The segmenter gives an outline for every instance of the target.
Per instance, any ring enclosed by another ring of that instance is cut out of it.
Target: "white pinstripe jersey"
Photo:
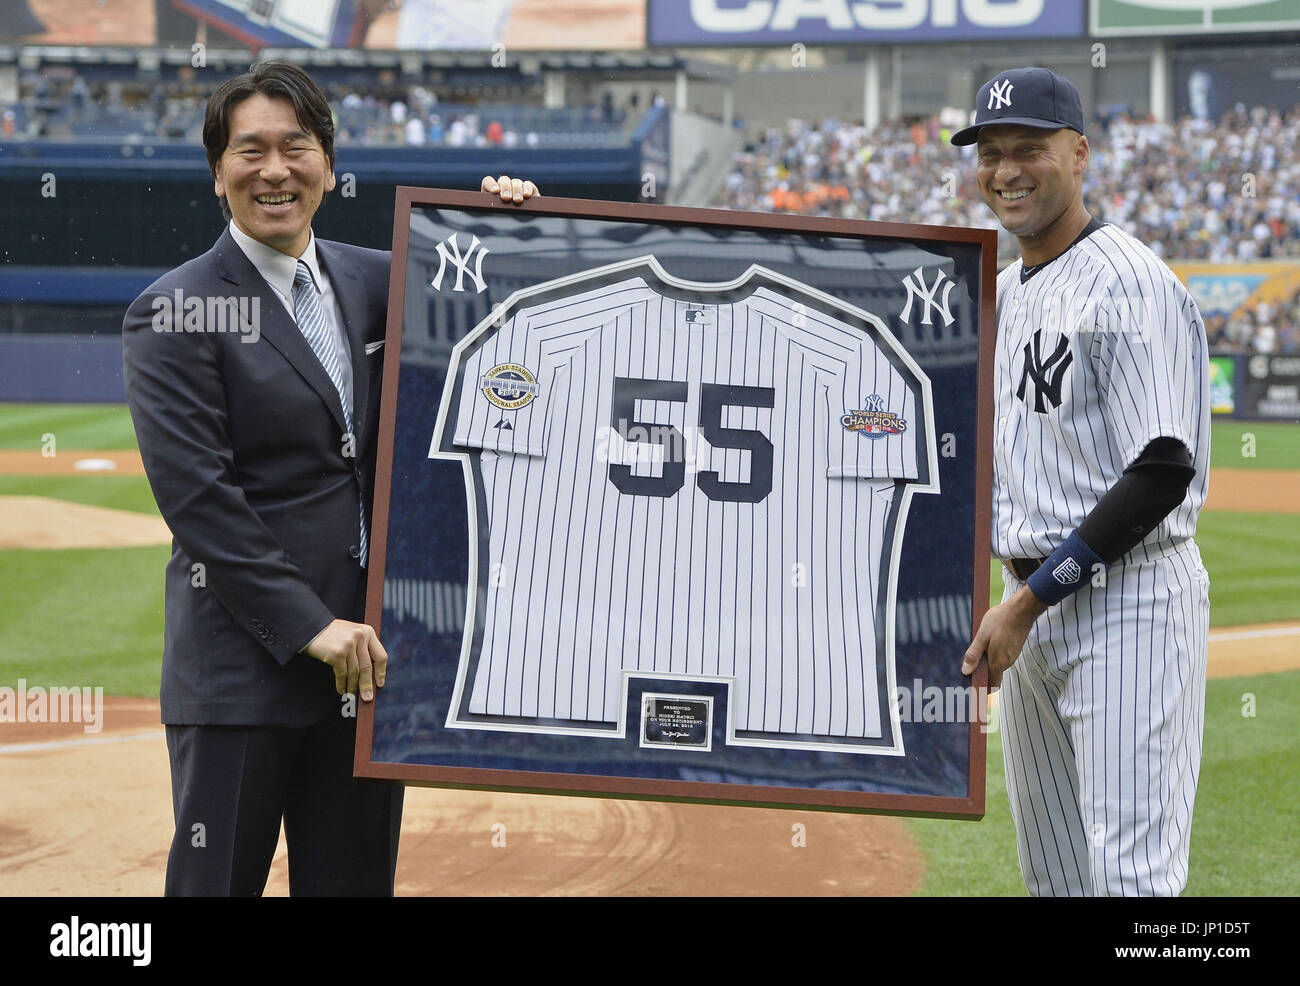
[[[1113,225],[1103,225],[1023,281],[1020,259],[1002,271],[997,281],[996,402],[993,551],[1000,558],[1046,558],[1073,532],[1152,439],[1163,436],[1179,439],[1189,451],[1197,471],[1185,500],[1145,538],[1147,544],[1191,537],[1207,491],[1209,456],[1208,358],[1205,331],[1194,300],[1169,269],[1145,245]]]
[[[486,510],[486,595],[468,710],[475,715],[602,723],[619,720],[623,670],[733,677],[732,711],[737,732],[877,738],[888,732],[887,691],[875,624],[900,486],[929,461],[932,425],[921,419],[921,376],[894,354],[872,325],[844,322],[810,300],[796,301],[774,279],[714,295],[678,292],[631,277],[593,290],[573,290],[518,309],[464,358],[445,426],[457,447],[481,449],[481,508]]]

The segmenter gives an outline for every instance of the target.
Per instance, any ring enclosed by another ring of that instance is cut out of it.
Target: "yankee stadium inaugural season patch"
[[[482,391],[489,401],[500,408],[513,410],[524,407],[533,401],[539,390],[535,376],[523,365],[512,363],[505,363],[493,367],[483,374],[480,381]]]

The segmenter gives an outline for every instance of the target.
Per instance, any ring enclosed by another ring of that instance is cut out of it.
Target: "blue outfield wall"
[[[122,311],[151,284],[166,272],[168,268],[31,267],[20,265],[0,265],[0,302],[63,305],[118,305]]]
[[[33,402],[124,403],[126,398],[122,378],[123,345],[120,337],[0,334],[0,402]]]
[[[202,147],[182,144],[97,142],[0,141],[0,199],[5,205],[0,228],[0,262],[36,266],[171,268],[208,250],[224,224]],[[334,170],[340,184],[327,199],[313,222],[318,236],[385,250],[390,246],[396,186],[477,189],[484,174],[533,178],[547,195],[638,202],[648,160],[663,168],[666,111],[656,108],[623,146],[477,148],[340,146]],[[666,192],[666,172],[658,182],[658,198]]]
[[[162,141],[83,140],[79,141],[0,141],[0,323],[0,401],[122,402],[120,320],[129,302],[162,273],[208,250],[224,226],[202,146]],[[483,174],[508,174],[535,179],[546,195],[639,201],[646,170],[658,171],[658,199],[667,191],[667,109],[655,106],[623,145],[543,147],[485,148],[349,146],[338,147],[335,171],[340,183],[312,223],[319,236],[379,248],[391,245],[395,191],[397,185],[476,189]]]

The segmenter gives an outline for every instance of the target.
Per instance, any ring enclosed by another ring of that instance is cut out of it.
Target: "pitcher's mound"
[[[161,518],[131,511],[74,503],[53,498],[34,496],[0,496],[0,549],[53,549],[130,547],[171,543],[171,533]]]

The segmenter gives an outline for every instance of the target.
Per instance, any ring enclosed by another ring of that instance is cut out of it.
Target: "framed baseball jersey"
[[[388,685],[361,713],[356,773],[430,785],[963,816],[983,815],[984,719],[983,685],[960,676],[960,658],[988,602],[994,234],[983,231],[540,198],[515,207],[487,203],[479,194],[399,188],[366,614],[390,654]]]

